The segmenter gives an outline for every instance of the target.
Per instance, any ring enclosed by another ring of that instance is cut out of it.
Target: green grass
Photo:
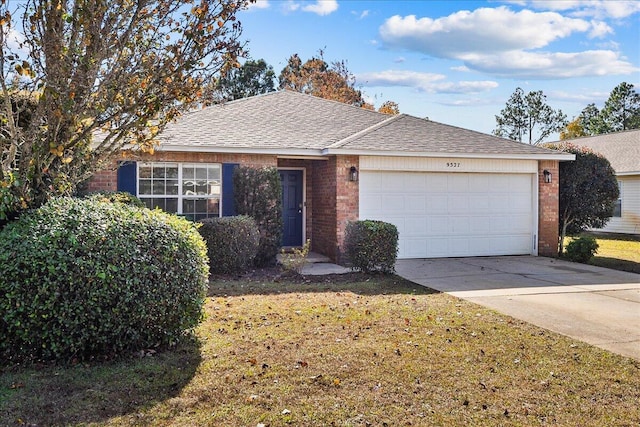
[[[588,235],[596,238],[599,247],[595,256],[590,260],[589,264],[619,270],[637,273],[640,273],[640,236],[632,235],[624,235],[609,233],[583,233],[583,235]]]
[[[10,367],[0,372],[0,425],[181,426],[328,426],[438,425],[511,426],[546,425],[601,426],[636,426],[640,420],[640,362],[604,351],[444,294],[439,294],[393,276],[348,276],[320,278],[317,282],[287,279],[219,280],[212,283],[206,306],[207,318],[197,330],[198,340],[166,352],[95,365]]]

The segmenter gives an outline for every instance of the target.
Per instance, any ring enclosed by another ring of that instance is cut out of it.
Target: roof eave
[[[170,152],[187,152],[210,153],[222,153],[245,154],[258,154],[282,156],[293,156],[320,157],[324,156],[321,149],[287,148],[278,148],[274,147],[270,148],[233,147],[223,147],[202,145],[168,144],[160,144],[155,151]]]
[[[322,153],[326,155],[349,155],[372,156],[412,157],[459,158],[485,159],[489,158],[493,159],[524,160],[547,160],[570,161],[575,160],[575,155],[570,153],[551,153],[511,154],[481,153],[466,153],[444,152],[421,152],[399,151],[370,150],[354,149],[344,149],[335,148],[322,150]]]

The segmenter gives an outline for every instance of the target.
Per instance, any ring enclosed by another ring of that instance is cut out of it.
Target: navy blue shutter
[[[136,162],[129,161],[119,162],[119,166],[117,172],[117,190],[130,193],[134,196],[137,196],[136,192],[137,188],[137,171]]]
[[[222,163],[222,216],[233,216],[237,213],[235,211],[234,200],[233,173],[235,168],[240,165],[237,163]]]

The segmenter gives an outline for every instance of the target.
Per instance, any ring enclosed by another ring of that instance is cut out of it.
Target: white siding
[[[618,176],[617,178],[620,183],[622,203],[622,217],[612,217],[605,227],[596,231],[629,234],[640,234],[640,175],[633,175],[631,176]]]
[[[475,159],[450,157],[436,158],[404,157],[360,156],[359,165],[361,170],[428,172],[463,172],[486,173],[526,173],[530,174],[537,173],[538,164],[537,160],[515,160],[493,159]]]

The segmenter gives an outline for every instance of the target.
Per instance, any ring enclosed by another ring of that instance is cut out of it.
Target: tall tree
[[[241,67],[232,69],[218,79],[216,82],[213,96],[214,102],[220,102],[233,100],[275,91],[275,73],[272,66],[267,64],[264,59],[253,60],[249,58]]]
[[[312,58],[303,63],[297,54],[292,55],[279,75],[280,89],[288,89],[352,105],[371,109],[372,107],[365,102],[362,92],[355,87],[356,82],[355,77],[348,69],[346,61],[335,61],[329,64],[324,60],[324,52],[320,50],[318,56]]]
[[[587,135],[594,135],[606,132],[605,131],[605,125],[603,121],[599,110],[594,103],[592,103],[587,105],[582,111],[579,116],[581,126],[584,131]]]
[[[505,108],[499,114],[495,116],[497,125],[493,133],[497,136],[504,137],[521,142],[525,140],[530,144],[538,144],[554,132],[560,132],[567,124],[566,115],[560,110],[553,110],[546,102],[546,97],[542,91],[535,91],[525,94],[523,90],[518,87],[508,100]]]
[[[545,144],[545,147],[577,155],[575,161],[560,163],[559,177],[559,253],[563,254],[563,243],[566,235],[575,235],[588,228],[602,228],[613,215],[614,204],[619,196],[619,190],[614,170],[607,159],[601,155],[587,148],[573,145],[566,142],[556,144]]]
[[[640,93],[634,90],[634,84],[623,82],[614,88],[600,113],[605,132],[599,133],[608,133],[640,128]]]
[[[26,0],[11,11],[9,1],[0,0],[0,87],[2,103],[0,107],[0,144],[2,167],[0,191],[0,216],[25,206],[37,206],[52,195],[69,193],[81,181],[106,164],[126,146],[152,151],[156,135],[179,114],[199,103],[202,87],[216,75],[234,65],[243,51],[239,39],[241,28],[235,14],[247,5],[248,0],[136,0]],[[15,92],[32,94],[38,101],[28,126],[20,127],[10,101]],[[11,50],[16,43],[12,36],[18,32],[20,50]],[[18,87],[10,85],[20,75]],[[92,134],[101,131],[100,137],[92,140]]]

